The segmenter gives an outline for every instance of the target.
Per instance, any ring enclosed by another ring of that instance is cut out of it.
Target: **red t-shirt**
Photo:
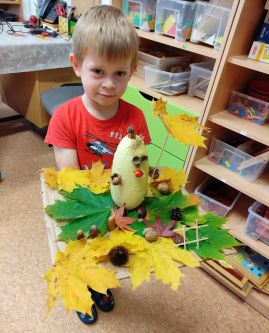
[[[79,96],[63,104],[54,112],[49,124],[49,126],[45,140],[46,143],[69,149],[75,149],[77,152],[78,160],[81,168],[86,166],[91,168],[92,162],[96,162],[101,159],[106,168],[110,168],[112,163],[114,153],[120,140],[127,134],[127,130],[129,126],[133,126],[136,134],[144,137],[145,144],[148,144],[151,140],[145,119],[142,111],[136,107],[120,99],[118,112],[111,118],[107,120],[98,120],[89,113],[82,102],[82,97]]]

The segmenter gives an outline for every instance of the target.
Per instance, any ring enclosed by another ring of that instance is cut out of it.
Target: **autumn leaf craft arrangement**
[[[203,215],[199,213],[199,200],[192,194],[184,194],[181,189],[187,181],[183,172],[167,168],[150,168],[146,148],[142,139],[129,128],[127,136],[122,139],[115,153],[111,170],[106,170],[100,161],[93,164],[92,168],[84,171],[69,169],[64,169],[58,172],[53,167],[42,170],[47,187],[60,193],[65,200],[57,200],[51,205],[45,207],[46,214],[53,218],[61,229],[58,240],[66,242],[65,250],[56,254],[53,267],[44,275],[48,283],[47,300],[48,313],[56,304],[60,296],[66,310],[73,310],[91,314],[92,301],[88,286],[97,291],[103,293],[108,289],[118,287],[120,283],[116,275],[119,265],[128,269],[134,290],[145,281],[149,281],[151,271],[156,278],[176,290],[183,275],[179,268],[179,264],[191,267],[200,266],[194,252],[202,259],[223,259],[222,250],[240,244],[222,227],[226,220],[209,212]],[[153,111],[162,121],[169,135],[184,144],[204,147],[204,138],[198,133],[201,128],[196,118],[186,115],[171,116],[166,113],[166,105],[161,99],[154,103]],[[108,269],[104,264],[108,262],[113,264],[114,269]]]

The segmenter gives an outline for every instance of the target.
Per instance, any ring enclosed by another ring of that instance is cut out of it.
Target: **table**
[[[44,91],[60,85],[64,83],[79,82],[72,69],[69,62],[69,54],[72,50],[72,43],[59,36],[55,38],[43,38],[27,33],[29,30],[19,23],[13,23],[15,31],[21,31],[10,36],[7,32],[8,28],[5,24],[0,35],[0,57],[1,91],[7,104],[38,127],[42,128],[48,124],[49,117],[43,108],[40,102],[40,94]]]

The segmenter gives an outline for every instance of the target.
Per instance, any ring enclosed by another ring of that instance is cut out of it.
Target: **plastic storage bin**
[[[194,17],[195,11],[195,3],[186,1],[174,0],[158,0],[157,3],[156,15],[155,32],[159,34],[162,34],[174,37],[179,41],[185,41],[190,38],[191,34]]]
[[[269,103],[253,97],[234,91],[233,90],[230,99],[228,108],[228,112],[233,114],[239,117],[253,122],[257,124],[262,125],[268,120],[269,116]]]
[[[190,64],[191,70],[189,87],[188,91],[188,95],[192,96],[196,96],[200,98],[204,99],[209,83],[214,65],[214,62],[204,62],[200,63],[196,63]]]
[[[205,2],[197,1],[196,6],[195,14],[191,36],[190,41],[195,43],[202,42],[215,47],[213,48],[219,49],[221,45],[228,20],[230,11],[230,9]]]
[[[249,214],[246,223],[245,231],[248,236],[255,240],[260,240],[264,242],[268,245],[269,245],[269,218],[268,214],[269,212],[269,208],[262,204],[256,201],[248,208]]]
[[[251,166],[246,168],[239,171],[238,168],[243,161],[253,158],[253,156],[246,152],[251,151],[250,148],[252,149],[252,154],[256,153],[263,150],[266,146],[252,140],[250,140],[242,136],[237,136],[229,135],[228,133],[218,136],[218,138],[214,137],[212,139],[209,153],[208,157],[211,161],[215,163],[223,166],[250,182],[255,181],[261,174],[266,167],[267,161],[260,162],[257,158],[257,164]]]
[[[164,69],[159,68],[156,66],[151,65],[144,67],[145,71],[145,86],[166,95],[174,95],[186,92],[187,91],[190,75],[190,71],[175,73],[170,72]]]
[[[144,31],[149,31],[154,30],[155,25],[156,11],[156,6],[157,0],[138,0],[132,1],[124,0],[123,3],[123,11],[125,14],[131,21],[135,27],[139,28]]]
[[[216,215],[225,217],[228,213],[234,206],[240,195],[240,192],[224,183],[216,179],[209,177],[204,180],[195,190],[194,193],[199,197],[200,201],[201,208],[205,211],[213,211]]]
[[[169,51],[169,49],[165,50],[156,50],[152,49],[154,50],[147,50],[147,52],[139,51],[138,54],[138,61],[136,71],[136,75],[142,78],[145,78],[145,72],[144,67],[148,65],[154,65],[158,67],[163,67],[176,66],[177,64],[184,63],[189,63],[191,59],[191,55],[180,55],[180,53],[177,53]]]

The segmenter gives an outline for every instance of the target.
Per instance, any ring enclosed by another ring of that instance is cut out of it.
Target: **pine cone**
[[[183,215],[182,214],[182,210],[180,208],[176,207],[177,208],[173,208],[171,211],[171,215],[170,216],[172,220],[174,220],[178,221],[182,220]]]

